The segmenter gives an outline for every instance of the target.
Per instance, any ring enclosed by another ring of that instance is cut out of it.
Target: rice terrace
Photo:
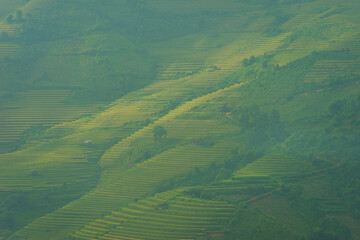
[[[356,0],[124,0],[0,0],[0,240],[318,240],[360,240],[360,1]]]

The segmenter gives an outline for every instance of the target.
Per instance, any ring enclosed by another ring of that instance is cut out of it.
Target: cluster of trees
[[[352,160],[356,160],[360,154],[360,149],[357,147],[360,143],[360,130],[358,130],[358,126],[360,126],[359,114],[360,110],[360,96],[358,95],[347,98],[334,100],[329,106],[328,112],[329,114],[321,129],[310,130],[293,132],[291,136],[286,141],[286,149],[292,154],[299,155],[312,160],[315,155],[323,159]]]
[[[331,117],[335,118],[336,123],[335,126],[339,126],[343,125],[346,121],[346,123],[351,124],[351,126],[358,126],[360,125],[360,121],[358,118],[360,110],[360,94],[356,95],[358,96],[353,96],[349,98],[338,99],[333,101],[329,106],[329,112],[331,115]]]
[[[273,21],[270,23],[265,31],[266,34],[273,36],[281,33],[281,28],[280,30],[281,25],[282,25],[288,21],[293,17],[287,13],[276,11],[275,17]]]
[[[157,125],[153,130],[153,136],[156,141],[158,141],[167,136],[167,131],[163,126]]]
[[[360,178],[359,174],[360,168],[360,164],[357,160],[352,162],[348,162],[344,163],[341,167],[332,169],[329,170],[327,176],[327,180],[332,189],[338,198],[339,197],[343,203],[346,203],[346,207],[348,211],[348,213],[352,215],[356,219],[360,220]]]
[[[11,14],[6,18],[8,19],[6,19],[9,24],[16,23],[22,23],[24,21],[23,12],[21,10],[17,10],[15,16]]]
[[[256,60],[255,56],[251,56],[249,59],[247,58],[246,57],[243,61],[243,66],[245,67],[250,66],[256,62]]]
[[[329,87],[334,88],[347,86],[359,81],[360,81],[360,75],[351,73],[352,74],[340,74],[330,75],[325,81],[325,82]]]
[[[314,231],[310,235],[307,239],[310,240],[348,240],[352,239],[352,235],[350,229],[335,219],[331,218],[324,218],[321,222],[319,227]]]
[[[7,57],[0,59],[0,83],[1,89],[9,94],[26,89],[30,89],[30,83],[27,81],[31,70],[34,65],[34,60],[37,59],[37,55],[32,53],[32,51],[25,51],[23,56],[19,57]]]
[[[10,152],[18,150],[21,146],[27,142],[32,140],[36,140],[40,138],[45,132],[49,127],[50,126],[45,126],[41,124],[37,124],[33,125],[22,133],[21,138],[12,144],[12,148],[8,147],[9,151]]]
[[[15,226],[15,222],[14,217],[12,213],[7,211],[0,211],[0,230],[3,229],[10,229],[12,230]]]
[[[261,212],[260,210],[243,207],[237,210],[234,215],[233,219],[228,223],[224,236],[223,240],[243,240],[241,239],[255,240],[259,239],[264,240],[270,240],[281,239],[294,240],[294,234],[284,227],[282,223],[278,220]]]
[[[3,229],[9,229],[13,230],[18,227],[18,219],[15,217],[19,211],[23,211],[26,207],[28,207],[32,200],[27,197],[26,195],[17,193],[9,193],[5,195],[0,193],[0,231]]]
[[[245,138],[250,146],[261,146],[266,143],[277,143],[285,139],[287,135],[283,125],[280,120],[280,115],[278,111],[274,109],[271,113],[262,112],[258,106],[255,105],[251,107],[239,107],[235,109],[232,113],[232,117],[238,122],[242,129],[240,135]]]

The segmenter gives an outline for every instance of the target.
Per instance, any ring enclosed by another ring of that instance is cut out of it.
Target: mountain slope
[[[344,1],[340,7],[337,1],[278,2],[275,8],[264,9],[264,3],[248,3],[240,1],[228,1],[219,5],[218,1],[199,1],[180,5],[175,1],[138,3],[104,3],[104,9],[126,6],[136,12],[155,11],[158,19],[167,19],[166,10],[179,16],[205,10],[207,17],[219,18],[199,33],[194,23],[193,28],[183,26],[184,32],[175,33],[166,28],[158,37],[135,42],[158,62],[159,70],[156,78],[147,86],[123,96],[95,114],[39,131],[37,138],[27,139],[19,150],[1,155],[2,167],[0,189],[13,194],[21,192],[32,199],[44,199],[48,207],[37,214],[31,213],[21,222],[17,222],[13,229],[26,225],[8,239],[65,239],[77,239],[240,239],[241,235],[253,239],[294,239],[298,237],[331,236],[340,238],[341,229],[352,232],[354,239],[360,239],[355,229],[358,223],[356,213],[350,213],[355,203],[339,185],[333,189],[329,183],[337,175],[331,171],[347,172],[348,164],[357,164],[357,137],[359,78],[356,70],[359,63],[358,41],[359,20],[355,10],[360,8],[356,1]],[[149,36],[149,30],[139,31],[125,27],[121,33],[134,39]],[[105,51],[104,38],[97,36],[93,38],[95,51]],[[254,215],[261,226],[272,230],[255,233]],[[157,126],[165,127],[166,134],[157,138],[154,132]],[[99,18],[96,31],[105,31],[104,18]],[[16,220],[22,217],[21,211],[8,208]],[[44,62],[54,65],[46,56],[35,69],[45,67]],[[52,51],[60,49],[61,43],[51,44]],[[247,221],[249,228],[238,228]],[[86,3],[78,0],[74,6]],[[313,227],[319,225],[320,233]],[[347,186],[353,191],[355,186]],[[27,206],[35,206],[31,201]],[[277,207],[281,204],[287,208]]]

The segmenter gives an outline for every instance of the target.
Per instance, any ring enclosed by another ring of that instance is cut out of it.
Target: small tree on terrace
[[[16,20],[21,21],[23,20],[23,14],[21,10],[17,10],[16,13]]]
[[[159,140],[167,135],[167,131],[164,127],[157,125],[159,126],[156,126],[153,130],[153,135],[155,140]]]
[[[9,23],[13,23],[14,18],[13,15],[9,15],[7,18],[7,22]]]

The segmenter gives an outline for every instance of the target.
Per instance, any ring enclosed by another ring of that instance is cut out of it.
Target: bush
[[[164,136],[165,138],[167,134],[167,130],[163,127],[158,125],[153,129],[153,136],[155,140],[159,140],[163,138]]]

